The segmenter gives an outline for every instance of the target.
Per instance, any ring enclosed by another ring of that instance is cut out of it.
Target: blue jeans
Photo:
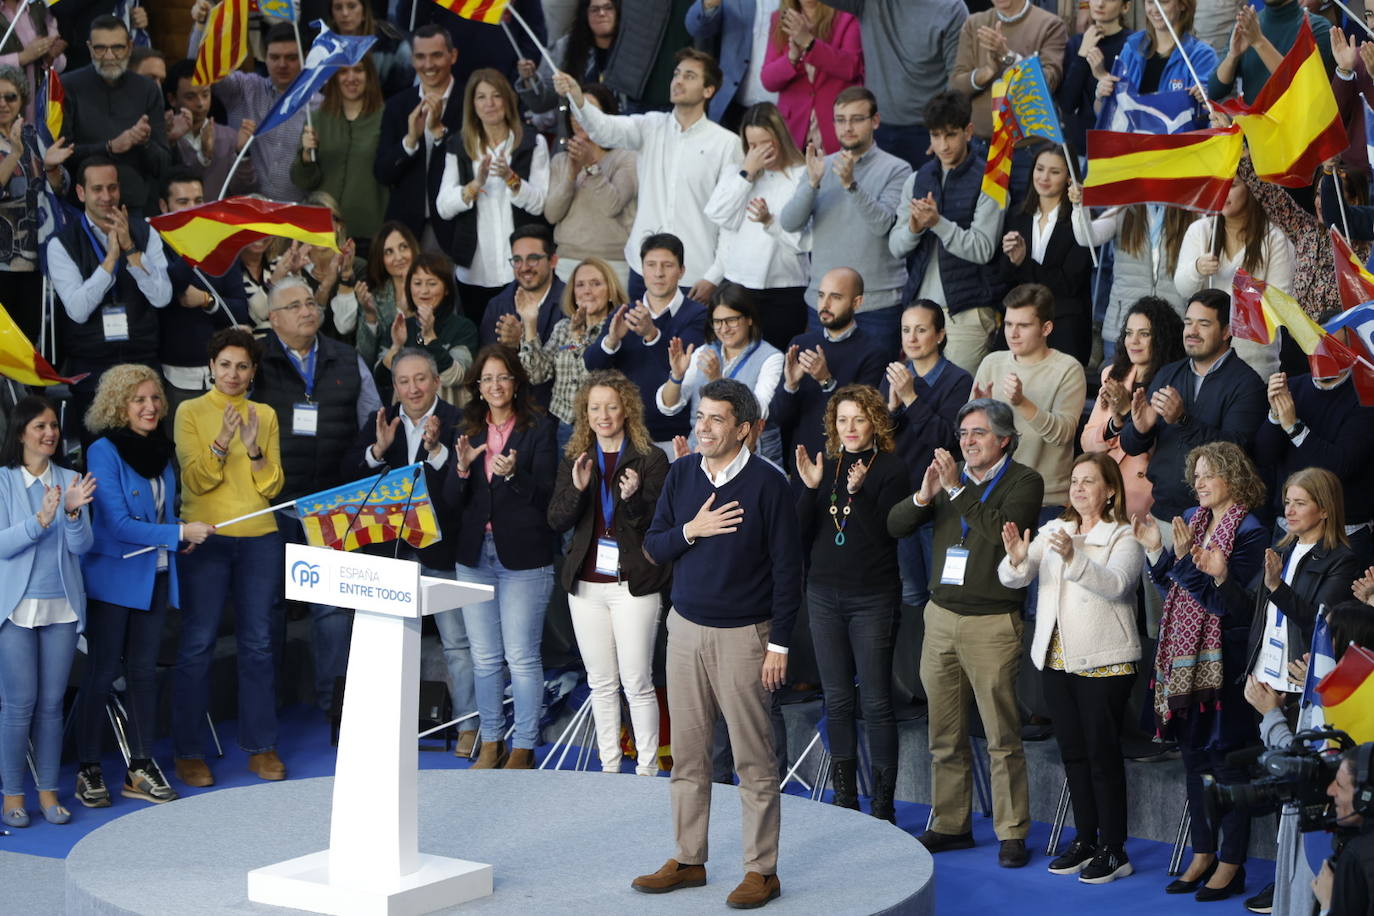
[[[564,451],[574,432],[574,426],[559,419],[556,431],[556,441],[558,449],[558,453],[560,457],[564,454]]]
[[[280,627],[284,554],[281,534],[274,533],[251,537],[212,535],[192,552],[181,558],[179,571],[182,594],[182,629],[173,678],[172,719],[175,757],[190,759],[205,758],[205,720],[209,699],[209,673],[226,599],[234,604],[238,683],[238,742],[249,755],[273,750],[277,744],[276,671],[273,648],[273,632]]]
[[[63,735],[63,700],[77,641],[76,622],[31,628],[21,627],[6,620],[0,623],[0,779],[4,795],[24,795],[24,776],[29,739],[32,735],[35,752],[38,791],[57,791]]]
[[[918,170],[931,157],[928,151],[931,143],[930,135],[925,125],[900,125],[881,122],[875,133],[875,143],[878,148],[909,163],[913,170]]]
[[[156,578],[149,609],[130,608],[92,599],[88,599],[86,635],[87,647],[87,668],[80,695],[77,736],[78,759],[83,764],[100,763],[107,720],[105,708],[111,685],[123,669],[125,673],[127,708],[129,719],[127,737],[132,758],[151,758],[156,736],[157,657],[168,606],[169,573],[161,573]]]
[[[902,583],[902,603],[914,607],[923,607],[930,600],[930,588],[933,566],[933,522],[922,525],[914,534],[898,540],[898,557]]]
[[[462,608],[435,614],[433,618],[438,629],[448,674],[453,717],[457,718],[476,712],[473,662]],[[455,579],[454,569],[442,570],[423,566],[421,574],[438,578]],[[460,730],[475,730],[476,724],[471,719],[459,725]]]
[[[885,358],[896,359],[900,351],[900,319],[903,310],[899,305],[870,311],[859,311],[854,314],[855,321],[865,334],[878,343],[885,351]],[[807,322],[807,331],[820,334],[823,329],[816,309],[808,307]]]
[[[330,712],[336,679],[346,676],[347,671],[353,619],[353,609],[320,604],[308,604],[311,617],[311,644],[315,678],[316,703],[321,710]],[[305,544],[304,531],[297,517],[284,513],[278,513],[278,523],[285,543]],[[285,620],[284,594],[278,591],[278,620]],[[280,638],[273,648],[280,654]]]
[[[856,708],[861,702],[873,769],[877,771],[897,765],[897,734],[891,699],[891,677],[898,608],[896,593],[856,594],[849,590],[810,585],[806,593],[811,632],[824,694],[830,752],[837,758],[857,759]]]
[[[499,561],[491,532],[486,533],[478,567],[456,565],[457,581],[495,586],[495,599],[462,608],[473,657],[476,699],[481,721],[481,740],[488,743],[502,740],[505,720],[503,704],[505,679],[502,669],[503,660],[509,666],[514,703],[515,725],[512,748],[533,749],[537,743],[544,688],[541,648],[544,617],[553,582],[553,565],[524,570],[508,570]]]

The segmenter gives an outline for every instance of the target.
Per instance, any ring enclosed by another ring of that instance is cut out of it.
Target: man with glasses
[[[488,302],[479,329],[479,338],[482,345],[498,342],[518,351],[524,341],[547,343],[554,327],[563,317],[561,306],[565,283],[553,274],[558,261],[553,232],[547,225],[531,223],[517,227],[510,236],[511,264],[515,279]],[[545,408],[550,404],[553,381],[532,385],[531,393],[536,403]]]
[[[291,22],[279,22],[271,28],[266,37],[266,78],[254,72],[235,70],[213,86],[213,94],[225,107],[230,127],[239,132],[247,122],[254,129],[296,79],[302,68],[300,52]],[[305,106],[276,128],[254,139],[248,153],[258,179],[259,191],[271,200],[297,203],[305,195],[291,182],[286,164],[291,162],[298,150],[301,133],[306,123],[306,111],[317,109],[321,98],[316,94]],[[189,39],[187,58],[196,58],[210,10],[209,0],[196,0],[191,12],[194,25]],[[220,188],[207,189],[211,195],[218,195]]]
[[[978,398],[961,407],[957,419],[963,466],[945,449],[936,449],[916,494],[890,509],[888,532],[898,539],[912,534],[924,523],[934,521],[933,587],[924,612],[925,632],[921,655],[921,680],[929,701],[928,743],[931,756],[932,822],[918,840],[932,853],[973,847],[970,819],[973,769],[968,727],[968,702],[975,701],[984,726],[989,756],[995,832],[1000,842],[999,865],[1010,868],[1025,866],[1029,857],[1025,842],[1030,823],[1028,781],[1015,688],[1020,665],[1022,625],[1020,613],[1026,590],[1006,588],[998,579],[997,568],[1006,553],[1002,531],[1009,522],[1021,533],[1034,528],[1045,488],[1039,473],[1011,459],[1019,443],[1011,407],[989,398]]]
[[[356,473],[358,458],[352,446],[361,428],[374,423],[381,401],[371,374],[354,348],[320,333],[322,311],[305,280],[291,275],[274,285],[269,295],[269,333],[265,339],[263,357],[255,379],[254,399],[270,405],[279,417],[281,460],[285,481],[278,500],[286,501],[347,482]],[[326,713],[331,707],[335,679],[346,672],[352,618],[349,610],[311,604],[317,700]],[[288,542],[303,542],[302,528],[294,516],[280,520],[282,532]]]
[[[73,163],[100,152],[115,162],[123,201],[136,217],[156,212],[160,177],[173,161],[166,135],[165,107],[157,83],[128,69],[132,40],[124,22],[107,14],[93,20],[88,45],[92,59],[91,65],[64,75],[65,105],[64,134],[74,144]]]
[[[779,226],[786,232],[801,232],[809,227],[812,235],[811,282],[804,296],[811,307],[807,328],[818,333],[821,327],[818,296],[820,279],[833,269],[847,266],[862,276],[866,290],[857,319],[860,326],[891,355],[897,353],[902,291],[907,277],[905,261],[890,254],[886,239],[896,219],[902,187],[912,170],[907,162],[877,148],[873,139],[880,120],[874,94],[864,87],[849,87],[837,96],[833,108],[836,133],[842,149],[827,157],[812,144],[806,151],[807,176],[778,216]]]

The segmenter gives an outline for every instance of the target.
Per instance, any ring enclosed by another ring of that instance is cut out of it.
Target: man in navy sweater
[[[1230,344],[1230,296],[1222,290],[1206,289],[1197,292],[1188,303],[1184,325],[1184,359],[1162,366],[1151,381],[1148,392],[1135,391],[1129,421],[1120,432],[1121,447],[1129,455],[1143,454],[1154,448],[1146,474],[1153,485],[1154,504],[1151,510],[1168,539],[1173,520],[1196,502],[1183,476],[1185,458],[1192,447],[1218,440],[1233,441],[1249,452],[1266,411],[1265,384],[1233,351]]]
[[[695,428],[701,460],[687,456],[671,466],[643,547],[655,563],[674,563],[666,663],[670,718],[673,722],[674,764],[670,786],[676,852],[658,872],[634,879],[633,888],[649,894],[705,885],[713,727],[718,711],[726,719],[740,781],[745,879],[726,899],[731,908],[754,908],[778,896],[779,793],[768,696],[785,682],[789,641],[801,599],[802,551],[794,500],[784,477],[772,465],[751,456],[745,444],[760,410],[750,387],[732,379],[719,379],[702,388]]]
[[[542,344],[547,342],[556,324],[564,317],[561,306],[565,285],[554,273],[558,260],[553,232],[547,225],[531,223],[516,227],[509,237],[511,252],[510,262],[516,278],[488,302],[479,329],[479,340],[482,346],[497,342],[519,351],[524,341]],[[547,410],[554,385],[551,380],[530,386],[534,401]]]
[[[824,411],[831,393],[843,386],[856,383],[878,387],[884,377],[888,361],[897,351],[898,341],[876,341],[857,325],[855,314],[863,303],[864,283],[862,276],[850,267],[829,270],[819,283],[817,295],[818,316],[822,327],[821,332],[807,332],[794,338],[785,356],[782,384],[775,389],[769,414],[784,435],[784,454],[791,454],[797,445],[804,445],[809,455],[825,449]]]
[[[617,368],[645,393],[645,423],[655,443],[672,459],[674,455],[672,441],[675,436],[688,434],[691,421],[686,411],[671,417],[663,415],[658,409],[652,395],[671,375],[667,344],[675,337],[685,347],[704,344],[707,310],[704,305],[686,297],[679,286],[685,270],[683,244],[678,237],[666,232],[647,237],[641,246],[641,259],[646,290],[643,300],[620,306],[613,314],[599,341],[584,351],[584,362],[589,370]]]

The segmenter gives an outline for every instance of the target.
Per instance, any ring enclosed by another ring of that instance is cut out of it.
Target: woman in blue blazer
[[[482,744],[474,768],[532,768],[543,695],[541,644],[544,615],[553,580],[553,532],[547,524],[547,511],[557,474],[556,422],[532,403],[529,379],[515,351],[495,343],[478,352],[464,384],[471,396],[465,409],[464,429],[454,446],[454,472],[447,477],[444,493],[446,519],[443,527],[456,539],[457,580],[495,586],[494,599],[462,608],[473,658]],[[510,668],[516,725],[509,759],[504,745],[504,661]]]
[[[127,687],[129,762],[121,795],[161,804],[178,797],[150,755],[155,736],[156,664],[167,608],[179,603],[176,552],[179,543],[201,544],[214,529],[204,522],[179,523],[172,509],[177,490],[172,458],[175,446],[162,429],[167,404],[160,377],[146,365],[124,364],[105,371],[84,422],[95,440],[86,455],[89,471],[105,483],[95,497],[91,518],[96,542],[82,562],[88,593],[87,667],[79,702],[77,740],[80,765],[76,781],[76,798],[87,807],[107,807],[112,803],[101,769],[106,697],[123,664]]]
[[[56,408],[45,398],[30,396],[21,399],[12,413],[0,453],[0,616],[0,783],[4,792],[2,821],[9,827],[27,827],[30,819],[24,807],[25,756],[32,738],[39,800],[45,819],[53,823],[67,823],[71,813],[59,804],[57,792],[62,738],[62,703],[79,632],[85,627],[86,599],[78,557],[91,549],[92,535],[88,514],[84,510],[96,489],[93,475],[81,476],[52,462],[61,440]]]

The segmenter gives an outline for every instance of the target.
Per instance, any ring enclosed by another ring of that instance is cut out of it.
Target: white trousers
[[[636,771],[639,775],[655,775],[658,769],[656,759],[659,743],[659,709],[652,679],[653,654],[661,604],[659,595],[632,596],[627,583],[597,583],[578,580],[574,591],[568,595],[570,614],[588,678],[602,772],[619,772],[622,756],[620,744],[620,690],[623,685],[639,756]]]

